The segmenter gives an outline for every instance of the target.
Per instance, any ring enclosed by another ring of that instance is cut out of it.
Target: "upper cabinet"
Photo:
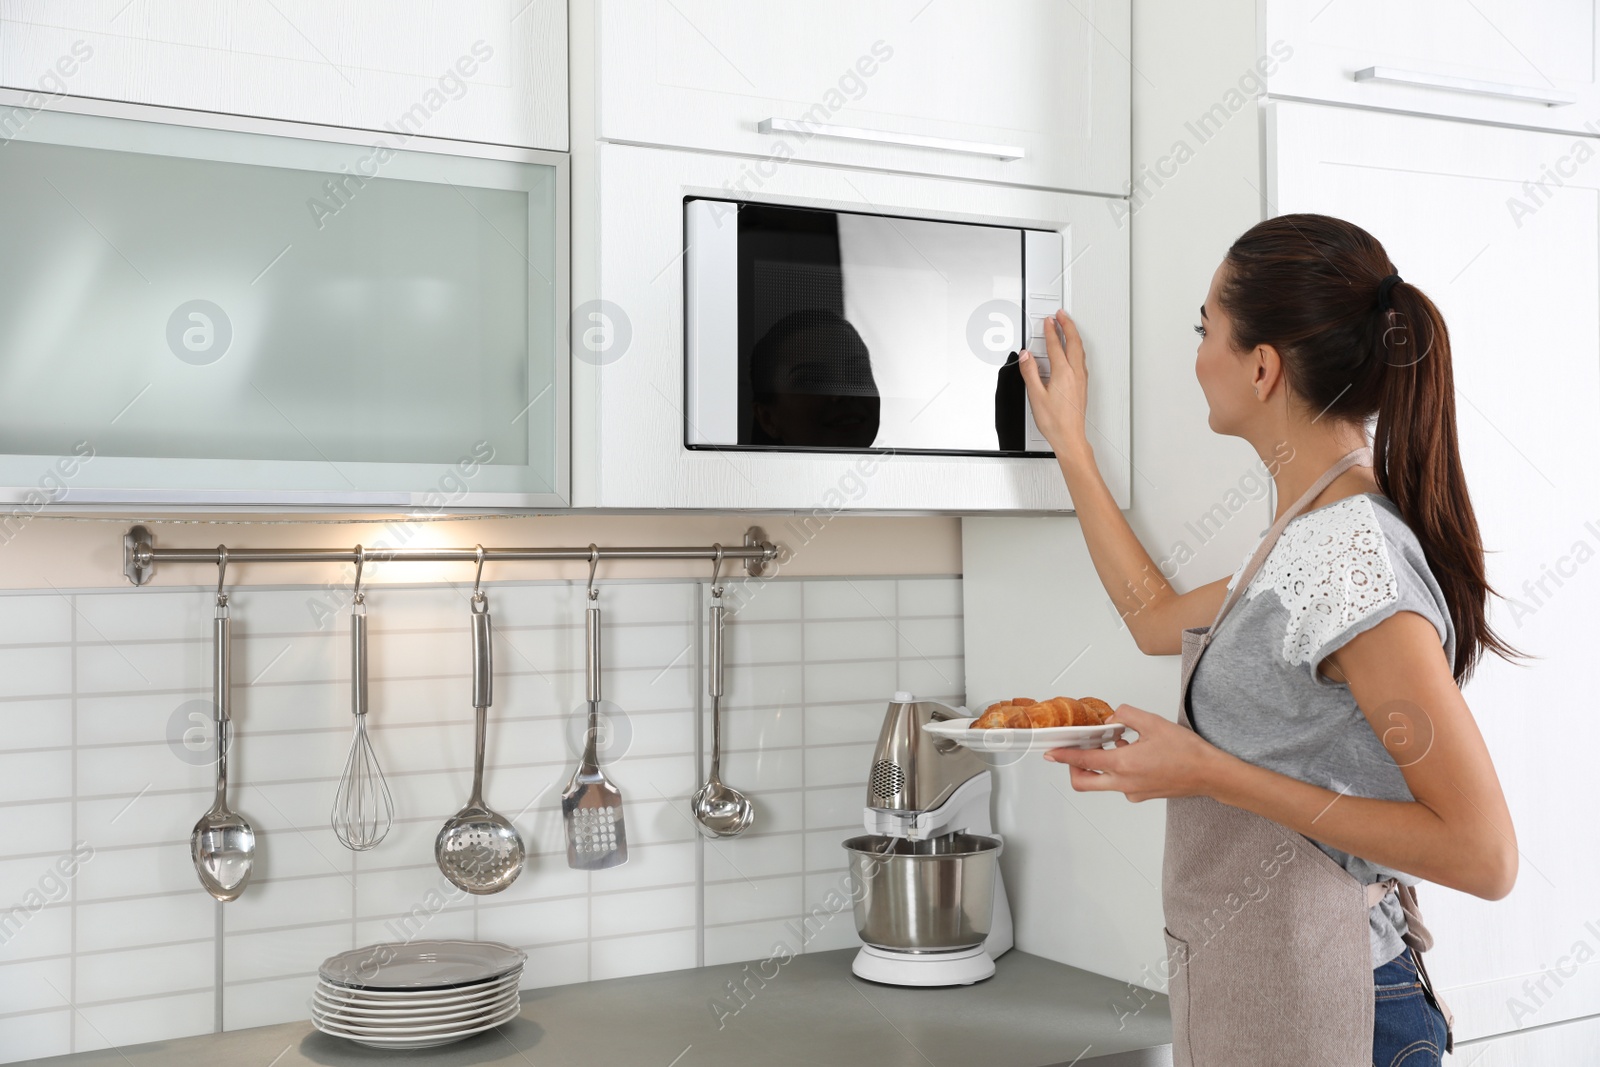
[[[205,0],[0,0],[0,341],[0,497],[86,505],[693,509],[808,508],[962,512],[1067,510],[1072,503],[1031,411],[1014,352],[1045,354],[1045,317],[1062,305],[1077,310],[1094,363],[1091,433],[1119,502],[1129,498],[1129,310],[1130,0],[888,0],[867,4],[833,0],[570,0],[523,0]]]
[[[159,3],[86,0],[8,0],[0,9],[0,85],[47,97],[63,94],[361,129],[403,140],[416,135],[557,150],[568,148],[566,0],[386,0],[382,3],[318,3],[311,0],[165,0]]]
[[[1270,0],[1266,6],[1264,42],[1281,61],[1267,78],[1272,95],[1532,127],[1600,134],[1600,33],[1593,0],[1409,0],[1405,3],[1382,0]]]
[[[567,157],[563,154],[417,138],[400,147],[344,131],[106,102],[62,101],[45,110],[21,110],[0,155],[0,444],[0,498],[24,503],[288,506],[395,506],[432,512],[447,507],[561,506],[567,503]],[[0,108],[19,95],[0,90]]]
[[[1023,347],[1045,356],[1045,317],[1064,305],[1077,316],[1091,359],[1090,436],[1116,498],[1127,507],[1130,478],[1128,232],[1108,197],[836,167],[774,167],[749,200],[729,200],[727,190],[750,165],[743,157],[602,142],[594,156],[593,209],[577,213],[575,231],[596,259],[593,271],[575,271],[578,313],[573,321],[574,502],[578,507],[963,511],[1056,511],[1073,506],[1056,462],[1033,428],[1011,352]]]
[[[580,0],[573,4],[574,35],[594,33],[595,132],[603,140],[737,153],[756,158],[728,179],[736,189],[759,185],[773,164],[792,160],[955,177],[1076,191],[1125,194],[1130,154],[1130,5],[1127,1],[993,0],[982,2],[776,0],[755,4],[724,0]]]

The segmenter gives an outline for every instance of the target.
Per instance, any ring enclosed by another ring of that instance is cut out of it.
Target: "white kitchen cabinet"
[[[789,159],[1123,195],[1130,168],[1130,6],[1127,0],[992,0],[979,4],[902,0],[865,4],[841,0],[778,0],[753,6],[729,0],[580,0],[573,4],[575,63],[592,31],[597,57],[592,73],[597,137],[612,141],[714,150],[782,161]],[[760,179],[752,162],[726,175],[734,188]]]
[[[1428,0],[1270,0],[1264,7],[1263,54],[1275,58],[1266,82],[1272,95],[1529,127],[1600,133],[1600,29],[1593,0]]]
[[[379,150],[347,131],[117,103],[76,100],[25,115],[4,145],[0,169],[0,412],[0,499],[17,505],[12,518],[50,506],[95,505],[401,507],[433,513],[448,508],[562,506],[568,502],[567,285],[568,170],[565,154],[436,140]],[[18,95],[0,90],[0,108]]]
[[[592,154],[592,177],[580,167],[573,228],[581,254],[574,267],[574,505],[613,508],[801,509],[827,515],[846,509],[933,511],[1061,511],[1072,506],[1054,458],[867,453],[849,454],[686,449],[684,334],[685,197],[721,195],[749,164],[739,157],[600,143]],[[1069,309],[1094,309],[1085,319],[1086,342],[1095,354],[1096,385],[1089,414],[1096,444],[1118,499],[1127,506],[1130,477],[1128,234],[1108,208],[1112,198],[829,167],[774,167],[758,189],[761,202],[1034,228],[1062,234],[1062,299]]]
[[[557,150],[567,149],[566,3],[562,0],[371,0],[331,4],[300,0],[3,0],[0,4],[0,85],[46,96],[72,95],[362,129],[403,141],[418,135]]]
[[[1600,1014],[1600,967],[1572,965],[1600,950],[1594,905],[1600,855],[1585,838],[1588,815],[1600,807],[1600,782],[1591,769],[1600,734],[1592,706],[1600,679],[1600,617],[1595,611],[1600,579],[1600,471],[1585,435],[1600,422],[1600,168],[1587,141],[1578,160],[1570,136],[1281,101],[1268,108],[1269,201],[1275,213],[1320,212],[1355,221],[1382,241],[1401,275],[1436,300],[1451,331],[1461,456],[1485,545],[1490,584],[1508,600],[1491,599],[1490,623],[1514,645],[1539,657],[1520,667],[1488,655],[1463,690],[1496,763],[1514,817],[1522,864],[1513,894],[1493,903],[1427,884],[1418,896],[1437,940],[1429,969],[1457,1013],[1461,1039],[1501,1033]],[[1564,185],[1533,199],[1525,182],[1547,166],[1568,175]]]

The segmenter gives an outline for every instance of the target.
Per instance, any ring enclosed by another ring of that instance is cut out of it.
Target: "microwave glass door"
[[[1029,454],[1030,435],[1022,380],[1011,353],[1026,344],[1026,233],[1019,228],[693,198],[686,203],[688,247],[689,446],[747,449]]]

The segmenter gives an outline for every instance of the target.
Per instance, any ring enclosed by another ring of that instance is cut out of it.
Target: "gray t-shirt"
[[[1366,492],[1302,513],[1287,525],[1252,582],[1224,620],[1195,669],[1189,694],[1190,722],[1202,737],[1242,760],[1347,795],[1413,801],[1400,767],[1384,746],[1345,684],[1318,676],[1320,661],[1356,636],[1400,611],[1415,611],[1435,624],[1448,660],[1453,662],[1455,637],[1447,604],[1416,538],[1388,497]],[[1405,917],[1393,892],[1369,912],[1373,967],[1389,962],[1404,949]],[[1372,883],[1391,876],[1411,886],[1421,879],[1314,842],[1361,883]],[[1232,590],[1246,565],[1242,562],[1228,586]]]

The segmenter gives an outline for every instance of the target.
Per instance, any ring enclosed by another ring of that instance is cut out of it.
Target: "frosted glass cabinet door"
[[[60,500],[415,505],[443,491],[451,504],[493,506],[566,503],[564,341],[566,176],[563,157],[515,150],[469,156],[401,149],[392,137],[354,144],[91,115],[36,112],[0,150],[0,422],[0,485],[27,490],[58,456],[92,455],[68,480]]]

